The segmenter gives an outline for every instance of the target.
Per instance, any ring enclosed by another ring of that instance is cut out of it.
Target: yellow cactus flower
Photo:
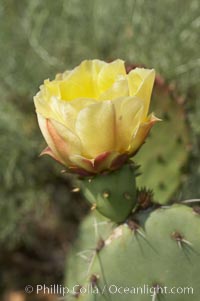
[[[45,80],[34,100],[37,115],[40,128],[48,146],[42,153],[49,155],[67,167],[70,171],[79,173],[83,175],[100,173],[105,170],[113,170],[118,168],[122,164],[131,156],[133,156],[143,143],[154,123],[158,120],[153,114],[148,115],[150,100],[155,77],[155,71],[141,68],[136,68],[127,74],[125,69],[124,62],[118,59],[110,63],[98,60],[85,60],[77,67],[72,70],[57,75],[53,81]]]

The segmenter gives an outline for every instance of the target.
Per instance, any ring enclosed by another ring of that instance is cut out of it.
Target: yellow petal
[[[132,138],[132,140],[130,144],[129,150],[128,150],[131,155],[135,154],[139,149],[145,141],[146,137],[148,136],[149,132],[154,124],[159,121],[161,120],[159,119],[152,114],[147,118],[146,122],[141,123],[139,128],[137,132]]]
[[[119,60],[116,60],[111,63],[107,63],[101,70],[98,77],[98,84],[99,94],[101,94],[110,88],[119,77],[120,76],[126,76],[126,71],[124,65],[124,61],[117,59]]]
[[[112,100],[116,98],[128,96],[129,94],[129,90],[128,85],[127,78],[123,76],[121,76],[109,89],[101,94],[100,95],[98,99],[99,100]]]
[[[53,81],[45,80],[44,83],[44,87],[45,91],[47,94],[48,95],[51,97],[52,96],[56,96],[60,98],[60,88],[58,82],[59,81]]]
[[[57,150],[57,149],[53,140],[49,132],[47,125],[47,119],[45,119],[42,115],[38,114],[37,115],[39,126],[40,128],[44,138],[46,141],[47,145],[48,145],[55,156],[61,163],[65,163],[64,162],[62,158]]]
[[[45,118],[54,120],[62,124],[72,130],[74,129],[75,122],[77,114],[77,110],[70,103],[64,102],[56,97],[52,97],[50,102],[48,102],[43,98],[39,95],[36,95],[34,99],[36,110],[36,112],[43,116]]]
[[[44,117],[48,119],[52,119],[62,124],[66,127],[72,131],[74,131],[75,123],[78,112],[82,109],[91,104],[96,103],[96,101],[92,99],[87,99],[83,98],[79,99],[76,99],[70,102],[66,102],[56,97],[52,96],[49,102],[46,98],[45,98],[41,92],[39,92],[34,98],[35,108],[36,106],[36,112],[40,114]]]
[[[78,138],[76,134],[69,130],[69,129],[58,122],[54,120],[49,120],[49,130],[52,137],[55,136],[55,145],[57,149],[60,153],[64,153],[63,154],[64,159],[66,153],[68,157],[69,156],[72,154],[81,154],[82,150],[82,147],[80,139]],[[62,145],[60,140],[60,144],[57,143],[56,139],[58,139],[58,137],[56,137],[56,133],[62,141]],[[50,126],[51,124],[51,128],[50,130]]]
[[[40,128],[45,139],[48,145],[55,156],[58,160],[64,164],[68,165],[70,163],[69,158],[72,152],[73,153],[80,154],[81,152],[81,143],[78,137],[75,135],[68,129],[62,125],[55,121],[47,119],[45,119],[42,115],[38,114],[38,120]]]
[[[114,109],[113,105],[109,100],[104,102],[99,102],[95,104],[91,105],[80,111],[77,117],[76,128],[76,133],[79,137],[82,143],[83,149],[83,155],[90,158],[94,158],[101,153],[108,151],[113,149],[115,145],[115,133],[114,135],[115,127],[115,122]]]
[[[144,110],[144,114],[143,118],[145,119],[148,113],[151,96],[153,86],[155,78],[155,72],[152,68],[151,70],[147,69],[139,68],[137,68],[133,70],[128,74],[128,78],[129,90],[130,96],[136,96],[141,99],[144,100],[144,106],[145,104]]]
[[[130,144],[133,134],[138,128],[142,118],[143,114],[144,106],[142,101],[136,97],[127,97],[125,98],[121,98],[114,101],[113,100],[114,107],[115,105],[116,117],[116,137],[117,143],[116,150],[120,152],[122,152],[126,151]]]
[[[71,163],[70,165],[71,169],[74,165],[74,167],[78,167],[80,169],[86,170],[87,172],[94,173],[93,165],[93,161],[90,159],[88,159],[80,155],[76,155],[74,154],[70,156],[70,161]]]
[[[94,104],[97,102],[93,99],[89,98],[77,98],[79,99],[72,100],[70,103],[71,106],[78,112],[84,108],[92,104]]]
[[[106,63],[103,62],[98,60],[85,60],[77,67],[65,76],[64,80],[60,82],[60,85],[61,97],[63,100],[70,101],[77,98],[97,98],[98,94],[97,83],[97,78],[98,74],[102,68]]]

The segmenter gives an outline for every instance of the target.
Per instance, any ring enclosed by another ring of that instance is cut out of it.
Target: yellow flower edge
[[[49,155],[64,165],[71,171],[85,175],[99,173],[105,170],[113,170],[119,168],[127,159],[135,154],[144,142],[151,128],[159,119],[155,117],[153,113],[148,115],[149,108],[152,90],[155,78],[155,71],[152,69],[136,68],[127,74],[124,65],[124,61],[118,59],[110,63],[99,60],[85,60],[77,67],[73,69],[57,75],[53,81],[45,80],[39,91],[34,98],[36,110],[39,126],[48,146],[42,153]]]

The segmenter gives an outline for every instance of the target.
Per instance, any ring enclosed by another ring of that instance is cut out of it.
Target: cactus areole
[[[93,177],[84,177],[80,182],[81,189],[83,193],[87,200],[91,203],[93,208],[100,212],[104,216],[117,223],[124,222],[128,216],[134,209],[136,205],[136,188],[135,173],[135,169],[134,165],[126,163],[121,169],[104,174],[100,174]]]

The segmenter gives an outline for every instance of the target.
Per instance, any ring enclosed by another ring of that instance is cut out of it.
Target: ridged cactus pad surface
[[[146,186],[154,191],[154,198],[157,203],[165,204],[170,199],[184,178],[182,168],[187,160],[189,152],[189,129],[186,120],[183,105],[178,97],[175,97],[170,89],[167,85],[159,83],[158,78],[154,88],[150,111],[152,111],[163,120],[152,129],[149,137],[138,153],[133,159],[137,164],[141,165],[141,175],[138,179],[137,184],[142,187]]]
[[[68,281],[67,286],[73,288],[75,284],[77,292],[76,297],[68,296],[68,300],[75,298],[78,300],[91,301],[96,300],[129,301],[199,301],[200,291],[200,221],[199,210],[180,204],[176,204],[169,207],[161,207],[157,209],[139,212],[124,223],[116,227],[107,220],[96,215],[88,217],[81,227],[80,234],[81,238],[75,246],[68,264]]]

